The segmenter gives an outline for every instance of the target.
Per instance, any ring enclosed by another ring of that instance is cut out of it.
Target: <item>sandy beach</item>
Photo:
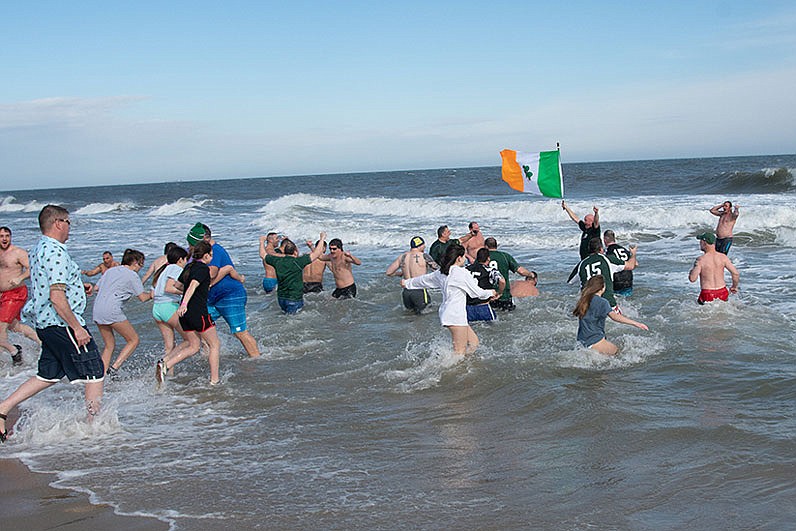
[[[0,459],[0,511],[3,529],[24,529],[30,531],[57,529],[61,530],[110,529],[152,531],[168,530],[168,525],[153,518],[122,516],[114,514],[113,508],[107,505],[94,505],[90,503],[88,495],[69,490],[52,488],[49,484],[57,478],[53,475],[32,472],[18,459]],[[17,416],[15,410],[9,417],[9,426],[16,422]]]

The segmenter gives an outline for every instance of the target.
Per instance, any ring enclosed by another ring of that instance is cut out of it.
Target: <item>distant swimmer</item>
[[[739,216],[739,205],[733,206],[729,200],[723,203],[715,206],[710,209],[711,214],[719,217],[716,229],[716,238],[715,247],[717,252],[727,255],[732,244],[733,240],[733,228]]]
[[[23,249],[12,244],[12,233],[9,227],[0,227],[0,347],[8,351],[12,358],[13,365],[21,365],[23,361],[21,345],[11,345],[6,334],[8,330],[22,334],[29,339],[39,344],[39,340],[34,330],[20,322],[20,313],[28,297],[28,291],[24,281],[30,277],[28,253]]]
[[[439,264],[448,246],[454,244],[464,245],[473,237],[472,230],[458,239],[451,238],[451,231],[447,225],[442,225],[437,230],[438,239],[433,242],[429,250],[429,253],[435,262]]]
[[[467,253],[465,255],[468,262],[471,264],[477,263],[477,259],[476,255],[479,250],[484,247],[484,236],[480,229],[478,222],[472,221],[468,224],[470,238],[463,244]]]
[[[694,264],[689,273],[689,282],[694,282],[699,278],[701,291],[697,301],[700,305],[717,299],[727,301],[730,293],[737,293],[739,284],[739,273],[726,255],[717,252],[715,246],[717,240],[713,231],[707,231],[695,237],[700,241],[700,248],[704,254],[695,260]],[[724,274],[725,269],[731,273],[732,284],[728,291],[726,286]]]
[[[616,242],[615,234],[613,230],[606,230],[603,237],[605,245],[605,252],[606,256],[613,256],[619,259],[624,263],[630,260],[632,253],[627,249]],[[633,289],[633,269],[626,269],[613,274],[613,290],[615,294],[627,297],[632,295]],[[632,243],[629,248],[636,248]]]
[[[342,241],[337,237],[329,241],[328,249],[329,253],[321,256],[320,261],[329,262],[329,267],[334,276],[336,288],[332,294],[333,297],[340,299],[356,298],[357,291],[352,270],[352,265],[361,265],[361,261],[349,252],[344,250]]]
[[[481,288],[471,274],[463,267],[465,262],[465,252],[464,247],[458,244],[451,244],[446,249],[439,271],[401,281],[402,286],[409,289],[429,288],[442,290],[442,302],[439,308],[439,316],[442,326],[448,328],[452,338],[454,354],[463,355],[474,352],[479,344],[479,339],[467,321],[466,299],[467,295],[478,298],[493,298],[497,292],[493,289],[487,290]]]
[[[468,322],[483,321],[496,321],[497,317],[493,309],[489,304],[491,300],[499,298],[502,294],[506,287],[506,281],[500,273],[496,266],[492,264],[489,250],[485,246],[476,252],[476,262],[466,267],[482,289],[496,291],[495,296],[482,298],[467,296],[467,304],[466,306]]]
[[[425,250],[425,243],[422,237],[416,236],[410,240],[410,250],[399,255],[388,267],[386,271],[386,276],[401,276],[404,280],[428,274],[428,269],[437,270],[439,266]],[[402,288],[402,300],[405,308],[419,314],[430,302],[430,295],[427,289],[423,288],[412,289]]]
[[[113,259],[113,254],[109,251],[105,251],[102,256],[102,262],[100,263],[94,268],[90,270],[82,270],[81,273],[89,277],[99,275],[97,274],[102,274],[110,268],[119,266],[120,264]]]
[[[266,236],[260,236],[259,255],[262,261],[265,273],[262,283],[265,293],[270,293],[276,289],[278,281],[277,280],[276,270],[270,265],[265,262],[265,257],[269,254],[277,256],[283,256],[282,250],[279,246],[280,242],[279,234],[270,231]]]
[[[602,297],[606,288],[605,278],[601,274],[589,278],[582,290],[580,297],[573,311],[573,315],[579,318],[579,323],[577,337],[578,341],[584,346],[595,350],[603,354],[613,356],[618,352],[618,347],[606,339],[605,330],[605,320],[608,316],[614,321],[634,326],[644,330],[648,330],[648,326],[624,316],[612,308],[610,302]]]
[[[329,264],[319,258],[314,260],[308,265],[303,270],[304,293],[318,293],[323,291],[323,275],[328,265]],[[322,244],[319,240],[313,244],[311,240],[309,240],[305,243],[312,253],[317,246]],[[327,249],[325,241],[323,244],[322,249],[325,254]]]
[[[572,220],[577,223],[582,232],[581,237],[579,250],[581,261],[589,255],[589,243],[592,238],[601,238],[601,233],[599,211],[598,207],[593,206],[593,214],[586,215],[581,221],[570,208],[566,205],[565,200],[561,202],[562,209],[564,209]]]

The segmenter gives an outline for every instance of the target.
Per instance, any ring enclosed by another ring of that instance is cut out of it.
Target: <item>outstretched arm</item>
[[[580,220],[570,208],[566,205],[565,201],[562,200],[561,204],[562,208],[566,211],[569,216],[575,223],[579,223],[581,221]]]
[[[325,241],[326,235],[325,231],[320,233],[319,241],[315,248],[310,254],[311,260],[315,260],[322,257]]]
[[[594,218],[593,226],[595,227],[599,227],[600,223],[599,222],[599,209],[597,206],[593,206]]]
[[[608,315],[612,320],[625,324],[631,325],[646,331],[649,330],[648,326],[640,322],[631,319],[615,311],[611,311]]]

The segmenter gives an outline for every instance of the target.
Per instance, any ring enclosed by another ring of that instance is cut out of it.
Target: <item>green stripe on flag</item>
[[[560,169],[560,152],[557,150],[553,151],[540,152],[538,177],[537,181],[539,190],[544,196],[556,198],[563,198],[563,186],[562,177]]]

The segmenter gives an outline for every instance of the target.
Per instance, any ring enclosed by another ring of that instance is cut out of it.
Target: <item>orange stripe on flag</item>
[[[524,192],[524,183],[522,170],[519,164],[516,160],[516,151],[507,149],[500,152],[502,159],[502,179],[512,188],[520,192]]]

